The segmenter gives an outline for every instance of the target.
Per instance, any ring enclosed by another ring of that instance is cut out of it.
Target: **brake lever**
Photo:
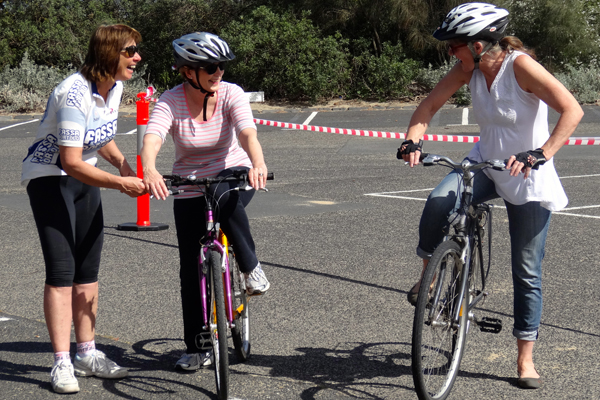
[[[247,185],[243,187],[236,187],[235,190],[240,191],[246,191],[254,189],[252,186],[248,185]],[[266,188],[262,188],[258,189],[258,191],[262,191],[266,192],[270,191],[265,187]]]

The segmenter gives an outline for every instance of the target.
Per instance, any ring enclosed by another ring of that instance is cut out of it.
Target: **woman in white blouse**
[[[523,388],[540,388],[541,379],[533,364],[533,347],[538,335],[542,309],[541,266],[551,213],[565,207],[568,201],[554,167],[552,158],[573,132],[583,115],[582,109],[568,90],[536,61],[532,52],[525,48],[518,38],[504,36],[508,20],[508,11],[487,3],[466,3],[451,10],[440,27],[434,33],[434,37],[447,42],[449,54],[457,57],[459,61],[419,106],[411,118],[406,140],[400,150],[403,159],[413,166],[418,164],[421,151],[420,141],[432,117],[449,98],[465,84],[469,85],[473,102],[473,113],[481,129],[481,139],[466,157],[477,162],[487,159],[508,159],[508,172],[487,170],[475,177],[474,200],[479,202],[499,197],[504,199],[508,211],[514,293],[514,324],[513,335],[517,338],[518,352],[517,363],[518,385]],[[417,251],[425,267],[434,250],[443,238],[447,218],[456,206],[459,181],[457,173],[451,172],[429,196],[421,218]],[[548,105],[559,113],[560,117],[551,135],[548,130],[547,111]],[[420,281],[408,293],[408,301],[415,304]],[[542,157],[548,160],[537,170],[532,170],[533,163]]]

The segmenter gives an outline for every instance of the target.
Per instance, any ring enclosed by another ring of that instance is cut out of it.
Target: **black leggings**
[[[103,244],[103,229],[104,225],[100,192],[99,188],[85,184],[70,176],[49,176],[34,179],[29,182],[27,189],[43,252],[46,269],[46,284],[58,287],[71,287],[73,283],[84,284],[97,282],[101,251]]]
[[[174,199],[174,212],[180,256],[180,271],[181,293],[184,328],[184,339],[187,349],[187,353],[195,353],[199,351],[195,343],[196,335],[202,331],[202,312],[199,287],[198,264],[198,258],[200,250],[200,240],[205,232],[205,197],[197,197],[186,199]],[[258,260],[255,254],[255,245],[251,235],[249,222],[245,208],[254,195],[254,190],[249,191],[231,191],[221,197],[218,215],[215,209],[212,214],[217,217],[223,231],[233,246],[237,261],[242,272],[250,272],[257,266]],[[211,191],[218,198],[231,187],[236,187],[237,183],[228,182],[211,187]],[[225,170],[219,176],[230,175],[230,170]]]

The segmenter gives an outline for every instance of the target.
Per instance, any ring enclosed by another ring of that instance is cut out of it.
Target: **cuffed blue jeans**
[[[551,214],[549,210],[543,208],[539,202],[529,202],[522,205],[514,205],[504,200],[507,209],[511,242],[511,259],[514,294],[514,323],[513,334],[517,339],[528,340],[537,340],[542,310],[541,266]],[[444,178],[428,197],[419,225],[419,244],[416,252],[421,258],[429,259],[435,249],[443,239],[449,229],[448,218],[458,208],[463,187],[461,176],[457,171],[453,171]],[[481,171],[474,176],[473,201],[478,204],[499,197],[496,192],[494,182]]]

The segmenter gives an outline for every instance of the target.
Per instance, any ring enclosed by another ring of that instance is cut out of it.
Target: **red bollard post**
[[[137,197],[137,223],[132,222],[120,224],[117,227],[118,230],[132,231],[155,231],[168,229],[168,224],[154,223],[150,223],[150,194],[147,194]],[[136,119],[137,125],[137,177],[143,180],[143,171],[141,159],[141,149],[143,145],[143,139],[149,118],[149,102],[146,98],[148,93],[141,92],[136,96],[140,99],[136,103],[136,109],[137,115]]]

